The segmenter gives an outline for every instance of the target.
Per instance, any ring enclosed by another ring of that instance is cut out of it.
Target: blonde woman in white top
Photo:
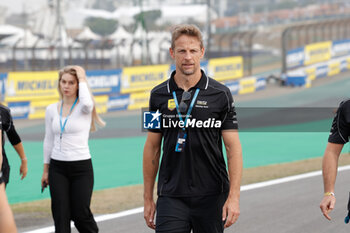
[[[70,225],[71,219],[79,232],[90,233],[98,232],[98,228],[90,209],[90,204],[94,179],[90,153],[88,143],[89,133],[96,130],[95,123],[101,126],[105,125],[104,121],[97,114],[93,97],[89,88],[86,78],[85,70],[79,66],[68,66],[59,71],[59,79],[58,88],[60,95],[61,101],[57,103],[49,105],[46,110],[45,123],[44,156],[44,169],[41,182],[43,187],[50,186],[51,204],[56,233],[63,233],[71,232]]]

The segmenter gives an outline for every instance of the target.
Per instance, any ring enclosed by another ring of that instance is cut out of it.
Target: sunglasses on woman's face
[[[191,99],[191,92],[185,91],[184,91],[182,95],[181,101],[179,105],[179,109],[181,113],[185,113],[186,109],[187,111],[188,105],[184,102]]]

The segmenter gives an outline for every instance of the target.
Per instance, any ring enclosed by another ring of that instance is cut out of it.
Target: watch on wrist
[[[326,192],[325,191],[324,196],[335,196],[334,192]]]

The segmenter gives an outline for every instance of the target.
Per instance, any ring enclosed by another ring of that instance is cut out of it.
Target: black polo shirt
[[[191,93],[191,99],[185,102],[189,107],[197,87],[200,90],[189,119],[193,124],[186,129],[187,135],[185,149],[181,152],[175,152],[178,134],[181,129],[178,127],[169,127],[169,121],[174,122],[178,122],[179,118],[173,100],[173,91],[175,91],[179,104],[184,90],[178,87],[174,80],[175,70],[169,79],[157,86],[151,91],[150,102],[150,111],[159,111],[162,115],[162,128],[159,130],[149,130],[152,132],[162,133],[163,139],[163,151],[158,180],[158,195],[179,197],[184,196],[198,196],[216,194],[229,191],[229,183],[227,170],[223,154],[222,130],[232,130],[238,128],[233,99],[229,89],[224,85],[206,76],[203,70],[200,81],[193,87],[189,90]],[[205,121],[209,127],[204,127]],[[195,122],[202,122],[199,125]]]
[[[336,114],[333,120],[331,129],[330,134],[328,140],[329,142],[339,144],[344,144],[348,142],[349,141],[350,131],[350,100],[346,100],[346,101],[341,102],[338,109]]]

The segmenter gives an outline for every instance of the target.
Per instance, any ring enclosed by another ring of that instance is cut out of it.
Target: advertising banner
[[[287,66],[288,69],[295,68],[303,65],[304,63],[305,55],[304,51],[304,47],[300,48],[299,48],[291,50],[287,52],[286,62]]]
[[[305,56],[304,65],[308,65],[317,63],[330,60],[331,58],[332,42],[330,41],[325,41],[327,42],[322,42],[310,44],[305,46]]]
[[[107,108],[108,104],[109,96],[107,95],[103,95],[99,96],[94,96],[95,104],[97,113],[102,114],[107,112],[108,110],[108,106]]]
[[[3,102],[5,98],[5,91],[7,80],[7,73],[0,73],[0,96],[1,94],[0,99],[0,101]]]
[[[127,109],[130,102],[130,94],[124,94],[126,95],[122,95],[110,96],[107,104],[108,112],[121,110],[125,110]]]
[[[145,108],[149,106],[149,104],[150,92],[146,92],[142,93],[131,93],[130,96],[130,102],[128,108],[129,110]]]
[[[346,55],[350,54],[350,40],[341,40],[337,41],[334,41],[332,44],[332,57],[337,57]]]
[[[4,103],[10,108],[11,112],[11,116],[12,114],[13,119],[28,119],[28,118],[30,111],[30,102],[28,101],[22,101],[20,102],[12,102]]]
[[[123,68],[122,74],[121,87],[121,93],[126,94],[124,93],[129,93],[143,91],[150,90],[154,87],[168,78],[169,65],[157,65],[155,66],[149,66],[129,67]]]
[[[236,57],[232,57],[220,58],[210,59],[208,63],[208,75],[218,81],[223,81],[227,80],[236,79],[243,77],[243,59],[240,55]]]
[[[348,64],[347,60],[341,60],[340,63],[340,72],[346,71],[348,68],[348,66],[347,68]]]
[[[224,83],[230,90],[231,94],[233,95],[237,95],[239,92],[240,84],[239,86],[239,81],[228,81]]]
[[[51,104],[59,101],[59,99],[54,97],[54,98],[45,99],[39,100],[33,100],[28,103],[30,103],[29,107],[30,106],[29,112],[28,119],[41,119],[45,118],[45,114],[47,106]]]
[[[340,73],[340,63],[339,61],[336,61],[329,63],[328,77],[329,76],[335,75]]]
[[[347,40],[329,41],[310,44],[304,47],[291,50],[287,52],[286,58],[287,68],[290,69],[296,68],[300,66],[313,64],[330,60],[332,58],[349,55],[350,53],[350,41],[348,38]]]
[[[313,80],[316,79],[316,67],[309,67],[305,69],[306,75],[309,80]]]
[[[57,89],[58,79],[58,71],[49,71],[45,72],[9,72],[7,78],[6,89],[5,102],[22,101],[26,101],[39,100],[53,98],[58,98],[59,96]]]
[[[323,66],[318,66],[316,69],[316,78],[320,78],[325,77],[328,75],[328,69],[329,71],[328,65],[321,65]]]
[[[117,94],[120,92],[120,88],[122,69],[118,69],[114,70],[98,70],[88,71],[86,72],[88,81],[92,91],[94,95],[108,95]]]
[[[264,77],[259,77],[261,78],[256,78],[255,88],[255,92],[256,91],[262,90],[266,88],[266,78]]]
[[[255,91],[256,78],[245,78],[247,79],[243,79],[239,81],[240,88],[239,89],[239,94],[243,94],[256,92]]]
[[[350,71],[350,57],[349,57],[346,59],[347,63],[347,67]]]

